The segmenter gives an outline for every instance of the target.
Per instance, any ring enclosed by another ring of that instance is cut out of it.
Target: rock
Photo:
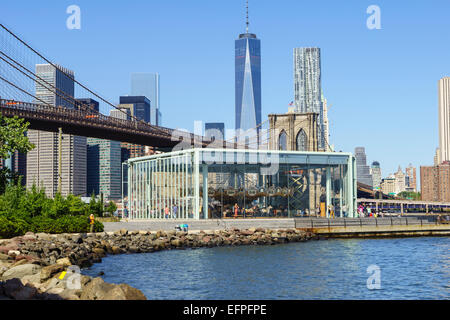
[[[97,255],[102,257],[106,255],[105,250],[101,248],[94,248],[93,251],[96,255],[97,253]]]
[[[7,260],[11,258],[6,254],[0,253],[0,260]]]
[[[22,277],[22,282],[26,282],[34,284],[39,284],[40,282],[40,273],[37,273],[35,274]]]
[[[27,232],[22,238],[23,240],[28,241],[36,240],[37,238],[37,236],[32,232]]]
[[[29,264],[29,263],[26,259],[22,259],[17,261],[12,265],[12,267],[21,266],[19,265]]]
[[[176,247],[181,247],[183,243],[182,242],[180,239],[175,239],[171,241],[171,245],[175,246]]]
[[[27,285],[26,286],[22,284],[22,282],[18,279],[11,279],[4,282],[3,286],[3,290],[5,295],[11,298],[18,300],[25,300],[30,299],[36,295],[37,293],[37,289],[31,286]]]
[[[15,259],[15,257],[20,255],[20,251],[16,250],[9,250],[8,253],[8,255],[14,257]]]
[[[62,258],[57,260],[56,261],[57,264],[62,265],[65,267],[71,266],[72,264],[69,258],[68,257],[64,257],[66,258]]]
[[[112,253],[115,254],[119,254],[123,251],[118,247],[116,246],[112,246],[111,249]]]
[[[66,289],[64,290],[63,288],[63,291],[58,294],[62,299],[67,300],[80,300],[81,291],[80,290]]]
[[[35,264],[23,264],[25,265],[21,265],[11,268],[2,274],[2,278],[5,280],[16,278],[21,278],[28,275],[31,275],[39,273],[41,271],[41,267]]]
[[[100,278],[99,277],[92,279],[83,289],[82,287],[82,292],[80,298],[82,300],[103,300],[105,296],[108,292],[114,288],[113,284],[106,283]]]
[[[52,264],[54,265],[47,266],[43,268],[42,268],[40,276],[41,280],[41,282],[43,282],[52,277],[53,275],[62,271],[65,269],[64,265],[60,264]]]
[[[46,240],[47,240],[47,241],[51,239],[50,235],[45,233],[38,233],[34,235],[38,238],[36,239]]]
[[[129,253],[135,253],[139,252],[139,248],[135,246],[130,246],[128,250]]]

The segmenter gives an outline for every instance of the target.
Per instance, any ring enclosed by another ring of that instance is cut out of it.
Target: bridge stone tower
[[[285,114],[269,114],[270,132],[269,149],[274,150],[301,151],[319,151],[318,144],[318,113],[302,113],[291,111]]]

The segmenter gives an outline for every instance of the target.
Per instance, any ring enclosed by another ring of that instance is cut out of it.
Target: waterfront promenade
[[[314,233],[328,237],[354,237],[399,236],[413,236],[450,235],[450,224],[439,224],[435,216],[402,216],[404,217],[362,218],[339,218],[331,219],[310,217],[300,218],[258,219],[221,219],[199,220],[172,220],[168,219],[150,220],[123,220],[120,222],[108,222],[104,223],[105,231],[115,231],[123,229],[131,231],[141,231],[174,230],[177,225],[182,224],[188,224],[190,232],[197,232],[201,230],[247,229],[252,228],[279,229],[297,228],[310,231]]]

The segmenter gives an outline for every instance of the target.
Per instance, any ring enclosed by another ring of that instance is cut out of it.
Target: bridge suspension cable
[[[133,119],[134,121],[139,122],[148,126],[155,130],[161,131],[163,133],[167,133],[167,128],[151,125],[133,115],[129,115],[123,110],[102,97],[98,94],[94,92],[86,86],[81,83],[72,76],[66,72],[56,64],[55,64],[45,57],[40,53],[19,37],[7,28],[7,27],[0,23],[0,27],[4,30],[28,49],[33,53],[55,68],[56,69],[79,86],[94,96],[113,108],[125,114],[129,117]],[[90,106],[78,101],[77,101],[75,105],[83,105],[84,108],[89,110],[95,113],[101,113]],[[23,69],[37,77],[36,74],[32,73],[29,69],[23,67]],[[52,87],[56,89],[55,87],[50,84],[46,81],[39,77],[43,81]],[[2,54],[10,59],[10,57],[2,51]],[[64,99],[59,93],[53,92],[60,97]],[[33,80],[34,82],[39,83],[34,78]],[[17,89],[20,88],[17,86],[13,86]],[[65,92],[64,96],[68,96]],[[16,64],[20,65],[19,63]]]

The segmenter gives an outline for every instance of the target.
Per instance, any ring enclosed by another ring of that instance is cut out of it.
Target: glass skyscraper
[[[158,73],[132,73],[131,76],[131,96],[143,96],[147,97],[150,101],[151,108],[151,124],[161,126],[160,97],[160,77]]]
[[[321,80],[321,57],[320,48],[308,48],[294,48],[294,93],[295,111],[300,113],[313,112],[319,114],[318,123],[318,136],[319,148],[324,149],[326,143],[322,97]]]
[[[235,40],[235,126],[237,135],[243,134],[248,137],[253,136],[260,130],[255,128],[261,123],[261,61],[260,40],[253,34],[247,32],[239,35],[239,39]]]
[[[97,195],[102,193],[107,200],[116,199],[120,199],[122,195],[121,192],[121,146],[120,142],[95,138],[87,138],[87,195],[91,195],[93,193]]]
[[[148,123],[151,123],[150,101],[144,96],[120,96],[120,104],[118,107],[122,109],[130,108],[130,114],[140,120],[142,120]]]

